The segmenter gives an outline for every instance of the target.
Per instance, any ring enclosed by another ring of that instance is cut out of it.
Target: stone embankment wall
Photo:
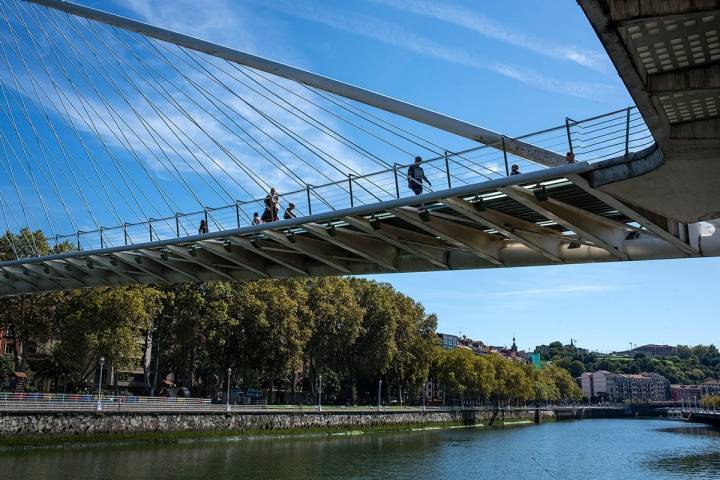
[[[529,410],[519,411],[434,410],[430,411],[401,411],[329,413],[309,412],[278,413],[222,412],[193,413],[165,412],[152,413],[138,412],[0,412],[0,437],[31,435],[69,435],[124,434],[156,432],[230,432],[317,429],[356,429],[425,424],[463,424],[468,425],[481,424],[488,425],[527,421],[540,421],[554,417],[554,412]]]

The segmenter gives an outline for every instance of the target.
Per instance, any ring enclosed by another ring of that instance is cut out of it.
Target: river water
[[[343,435],[275,438],[242,438],[197,441],[165,446],[123,446],[79,447],[0,453],[0,479],[101,479],[105,480],[138,479],[337,479],[523,479],[720,479],[720,431],[708,427],[658,420],[625,420],[589,420],[497,429],[471,428]]]

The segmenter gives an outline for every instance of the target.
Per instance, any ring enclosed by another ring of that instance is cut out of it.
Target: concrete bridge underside
[[[603,191],[638,207],[666,217],[671,224],[676,221],[688,223],[720,217],[720,97],[720,0],[578,0],[653,134],[659,147],[659,154],[650,161],[618,166],[597,174],[590,181]]]

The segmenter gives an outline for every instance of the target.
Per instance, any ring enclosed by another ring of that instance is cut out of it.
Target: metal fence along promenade
[[[201,221],[205,220],[210,232],[226,231],[250,225],[254,212],[263,213],[264,197],[217,207],[207,207],[203,210],[158,219],[152,218],[145,221],[55,236],[53,255],[68,247],[80,251],[86,251],[148,243],[196,235]],[[513,138],[562,155],[571,152],[576,162],[596,162],[641,150],[655,142],[636,107],[629,107],[583,120],[567,119],[564,125]],[[414,195],[406,186],[407,164],[396,164],[391,168],[359,176],[350,175],[345,179],[320,185],[308,185],[302,189],[279,194],[281,208],[293,202],[298,217],[384,202]],[[486,145],[460,152],[447,152],[443,155],[422,161],[425,173],[430,182],[423,186],[426,192],[435,192],[460,186],[475,184],[508,176],[512,165],[517,165],[522,174],[549,168],[509,153],[502,144]]]
[[[546,405],[539,407],[529,405],[523,406],[471,405],[462,406],[454,405],[441,406],[437,405],[398,405],[384,406],[371,405],[349,406],[306,404],[282,405],[270,405],[261,403],[249,405],[241,404],[212,403],[209,398],[190,398],[105,395],[100,396],[88,394],[18,393],[0,392],[0,412],[87,412],[94,411],[117,412],[175,412],[200,413],[204,412],[269,413],[357,413],[443,411],[469,410],[490,411],[500,409],[506,411],[529,411],[537,408],[548,409],[567,408],[562,406]]]

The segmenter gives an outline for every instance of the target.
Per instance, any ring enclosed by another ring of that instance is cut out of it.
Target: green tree
[[[160,312],[160,293],[157,289],[142,286],[136,287],[100,288],[75,292],[64,306],[62,318],[61,338],[64,349],[80,360],[84,379],[92,372],[100,357],[104,357],[107,363],[117,370],[128,370],[136,368],[140,363],[143,352],[142,338],[152,324],[152,318]]]

